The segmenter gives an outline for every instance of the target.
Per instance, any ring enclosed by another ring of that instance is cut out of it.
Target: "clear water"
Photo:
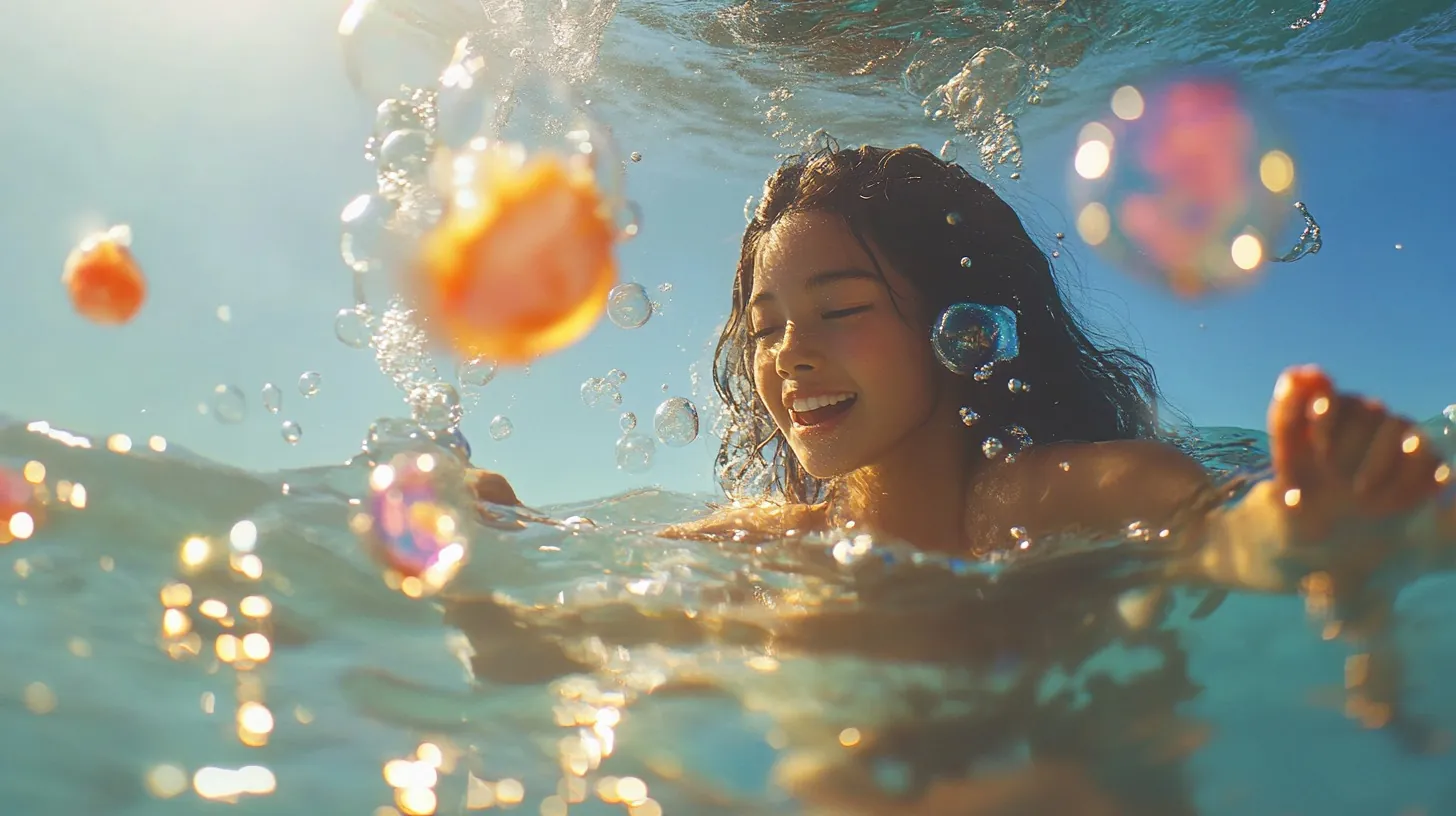
[[[1025,179],[998,182],[1050,232],[1059,231],[1067,135],[1116,84],[1178,62],[1237,68],[1287,110],[1292,138],[1309,155],[1310,203],[1333,246],[1244,298],[1173,310],[1072,247],[1089,285],[1120,297],[1177,403],[1197,424],[1255,426],[1275,370],[1308,357],[1418,417],[1449,403],[1440,231],[1453,201],[1440,184],[1456,83],[1456,7],[1446,3],[1305,2],[950,4],[633,2],[564,6],[581,21],[554,54],[643,163],[628,178],[644,216],[642,238],[624,248],[625,268],[663,303],[641,337],[604,325],[578,349],[462,391],[477,463],[501,469],[550,517],[588,516],[596,525],[472,526],[472,560],[443,599],[414,601],[387,586],[346,525],[368,475],[363,462],[340,466],[377,416],[449,412],[448,397],[410,394],[431,369],[403,336],[383,365],[334,339],[335,316],[351,294],[349,273],[334,256],[337,210],[370,182],[356,161],[371,117],[357,112],[331,37],[339,9],[298,5],[161,3],[147,27],[98,2],[79,18],[21,1],[0,46],[56,86],[6,80],[15,109],[44,112],[3,126],[35,158],[0,169],[16,201],[0,231],[25,276],[1,311],[4,354],[0,466],[44,462],[48,481],[85,484],[84,509],[57,507],[36,537],[0,549],[0,798],[16,813],[364,813],[425,808],[390,788],[386,763],[439,747],[435,812],[625,813],[610,791],[642,792],[668,814],[825,813],[1456,814],[1456,759],[1447,751],[1456,711],[1445,688],[1456,663],[1451,580],[1436,575],[1405,588],[1397,606],[1407,711],[1430,731],[1417,741],[1345,716],[1349,643],[1323,637],[1298,598],[1231,597],[1208,616],[1209,598],[1177,591],[1159,625],[1115,638],[1151,590],[1160,555],[1129,541],[1079,543],[1056,555],[989,567],[831,541],[697,544],[659,540],[643,530],[702,512],[709,495],[711,394],[690,372],[719,317],[742,206],[779,152],[822,126],[852,141],[960,141],[963,162],[1002,158],[1014,120]],[[154,318],[106,335],[67,316],[52,280],[75,226],[101,212],[126,215],[153,246]],[[1038,106],[1011,103],[992,131],[967,137],[921,117],[922,83],[991,45],[1046,68]],[[645,417],[674,394],[693,396],[704,415],[704,437],[634,473],[614,466],[623,410]],[[1187,441],[1213,467],[1246,472],[1263,466],[1259,432],[1208,426]],[[390,2],[423,29],[453,40],[480,12],[464,0]],[[219,804],[207,768],[267,767],[267,791]],[[267,635],[266,661],[219,660],[218,635]],[[624,404],[583,405],[579,385],[621,367]],[[221,381],[244,396],[240,423],[198,413]],[[1018,775],[1028,741],[1062,746],[1068,762]],[[167,635],[164,595],[190,587],[189,632]],[[265,744],[238,729],[239,707],[262,703],[274,719]],[[913,810],[894,795],[927,771],[946,783]],[[275,47],[290,55],[243,76],[222,62]],[[240,520],[257,525],[256,565],[226,547]],[[1117,805],[1079,788],[1087,771],[1119,782]],[[887,747],[882,760],[859,762],[855,739]],[[272,604],[265,624],[240,613],[257,596]],[[80,71],[77,48],[120,68]],[[231,625],[207,618],[206,599],[224,602]],[[112,432],[135,438],[130,453],[107,450]],[[212,542],[208,559],[186,549],[193,536]],[[1044,703],[1034,718],[1016,695],[1030,692]],[[164,453],[146,447],[151,433],[173,440]]]

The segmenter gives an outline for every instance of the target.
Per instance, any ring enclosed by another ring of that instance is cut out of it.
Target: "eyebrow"
[[[847,280],[867,279],[879,281],[881,277],[872,271],[856,268],[826,270],[815,273],[806,281],[805,288],[811,290],[821,288],[839,282]],[[773,293],[760,291],[751,297],[749,303],[750,308],[760,302],[777,299]]]

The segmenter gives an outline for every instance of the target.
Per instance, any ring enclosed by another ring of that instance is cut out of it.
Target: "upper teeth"
[[[856,396],[852,393],[841,393],[828,395],[794,399],[790,407],[795,412],[802,413],[825,407],[849,400]]]

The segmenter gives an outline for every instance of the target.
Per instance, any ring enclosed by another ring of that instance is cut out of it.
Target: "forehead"
[[[870,256],[841,217],[831,213],[811,211],[791,213],[780,219],[762,238],[755,257],[753,289],[755,293],[801,288],[817,273],[832,270],[861,270],[874,272],[877,259],[880,270],[888,277],[894,273],[883,258]]]

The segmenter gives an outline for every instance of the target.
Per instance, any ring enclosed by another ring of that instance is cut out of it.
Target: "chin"
[[[850,461],[848,457],[832,455],[822,451],[806,451],[795,449],[794,453],[802,469],[816,479],[825,480],[843,476],[859,468],[859,464]]]

